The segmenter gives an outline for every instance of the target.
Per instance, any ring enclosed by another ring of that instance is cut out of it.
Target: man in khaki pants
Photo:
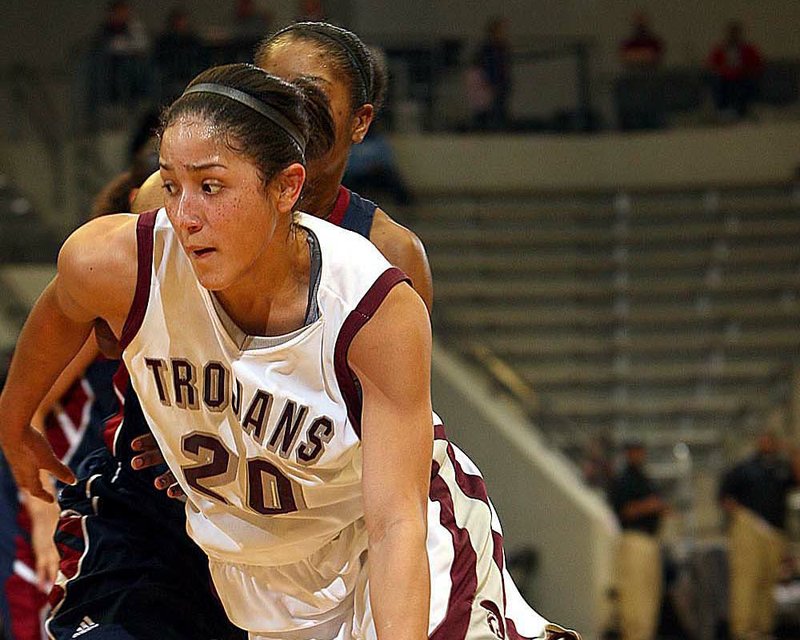
[[[732,640],[769,637],[773,629],[775,608],[774,587],[777,581],[786,543],[784,532],[787,494],[800,480],[800,460],[796,452],[790,461],[780,456],[780,443],[774,431],[766,430],[758,435],[755,454],[739,463],[724,476],[720,490],[720,502],[730,515],[728,554],[730,585],[729,621]]]
[[[659,542],[657,536],[661,518],[668,508],[653,484],[643,471],[647,451],[639,441],[625,444],[626,467],[611,485],[610,498],[622,528],[622,534],[618,549],[617,564],[617,587],[621,636],[623,640],[653,640],[657,630],[662,598],[662,565]]]

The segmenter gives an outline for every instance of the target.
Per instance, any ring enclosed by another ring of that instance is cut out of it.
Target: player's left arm
[[[427,530],[427,505],[431,468],[433,433],[430,385],[431,331],[427,312],[421,298],[405,283],[394,287],[374,315],[358,333],[350,347],[348,361],[361,383],[363,398],[362,410],[363,486],[365,516],[369,538],[369,574],[371,602],[378,638],[406,638],[420,640],[427,638],[430,591],[430,581],[426,548]]]
[[[388,261],[408,275],[415,290],[423,300],[429,312],[432,308],[433,300],[433,287],[431,270],[424,246],[418,236],[410,230],[396,222],[380,208],[376,210],[369,239],[381,252]]]

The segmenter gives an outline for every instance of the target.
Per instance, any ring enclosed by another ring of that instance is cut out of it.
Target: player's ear
[[[306,173],[305,168],[299,163],[294,163],[283,169],[273,180],[278,210],[282,213],[289,213],[293,211],[301,193],[305,181]]]
[[[367,133],[376,113],[372,104],[367,103],[357,109],[352,120],[351,141],[355,144],[362,142]]]

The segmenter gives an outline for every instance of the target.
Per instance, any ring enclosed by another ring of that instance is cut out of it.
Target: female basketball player
[[[124,357],[146,416],[189,502],[187,510],[189,531],[210,556],[212,575],[230,618],[254,637],[423,637],[442,633],[459,637],[546,637],[546,623],[505,591],[502,548],[492,529],[492,515],[479,474],[437,431],[434,449],[429,393],[430,337],[425,306],[406,281],[368,242],[313,217],[292,214],[304,182],[303,151],[309,135],[297,89],[247,66],[235,65],[202,73],[165,115],[160,159],[167,198],[166,212],[96,220],[77,231],[62,247],[58,276],[37,303],[23,331],[0,406],[3,445],[19,483],[40,495],[37,465],[68,481],[71,476],[26,423],[57,373],[81,345],[97,316],[105,319],[125,348]],[[25,381],[19,361],[39,365]],[[42,340],[51,351],[52,360],[36,356]]]
[[[80,469],[81,484],[60,493],[64,514],[56,536],[64,571],[51,597],[55,609],[47,630],[56,638],[71,638],[76,631],[91,627],[95,637],[115,637],[121,628],[140,637],[176,637],[210,638],[235,634],[216,613],[218,603],[205,585],[204,568],[207,563],[197,556],[197,548],[186,540],[182,506],[152,493],[153,481],[163,488],[172,484],[165,478],[153,478],[159,470],[130,474],[132,462],[147,468],[163,461],[151,442],[146,423],[123,371],[117,377],[117,396],[125,401],[124,411],[109,421],[104,436],[110,450],[99,451]],[[337,138],[334,150],[318,160],[309,152],[310,176],[320,175],[311,197],[304,200],[304,209],[327,216],[333,222],[371,238],[394,263],[414,276],[415,284],[429,305],[431,296],[430,273],[422,246],[411,232],[396,224],[372,203],[341,187],[339,181],[350,144],[359,140],[381,103],[385,76],[356,35],[331,25],[296,25],[280,32],[283,54],[289,57],[292,45],[318,42],[317,56],[306,56],[302,73],[292,72],[290,77],[309,76],[334,100]],[[134,206],[139,211],[164,203],[160,177],[156,174],[157,181],[144,186]],[[349,97],[355,90],[360,101],[351,106]],[[327,168],[328,162],[336,166],[334,172]],[[82,527],[86,534],[75,535]],[[278,37],[266,41],[265,48]]]

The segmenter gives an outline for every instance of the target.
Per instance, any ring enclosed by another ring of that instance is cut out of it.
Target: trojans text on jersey
[[[269,450],[287,460],[294,452],[297,463],[312,464],[323,454],[326,445],[334,436],[334,421],[327,416],[308,416],[309,407],[287,398],[281,407],[274,407],[273,394],[263,389],[256,389],[243,413],[242,385],[221,362],[211,361],[200,367],[183,358],[172,358],[168,361],[157,358],[144,358],[145,363],[151,374],[160,402],[164,405],[190,410],[205,410],[216,414],[231,408],[244,432]]]

